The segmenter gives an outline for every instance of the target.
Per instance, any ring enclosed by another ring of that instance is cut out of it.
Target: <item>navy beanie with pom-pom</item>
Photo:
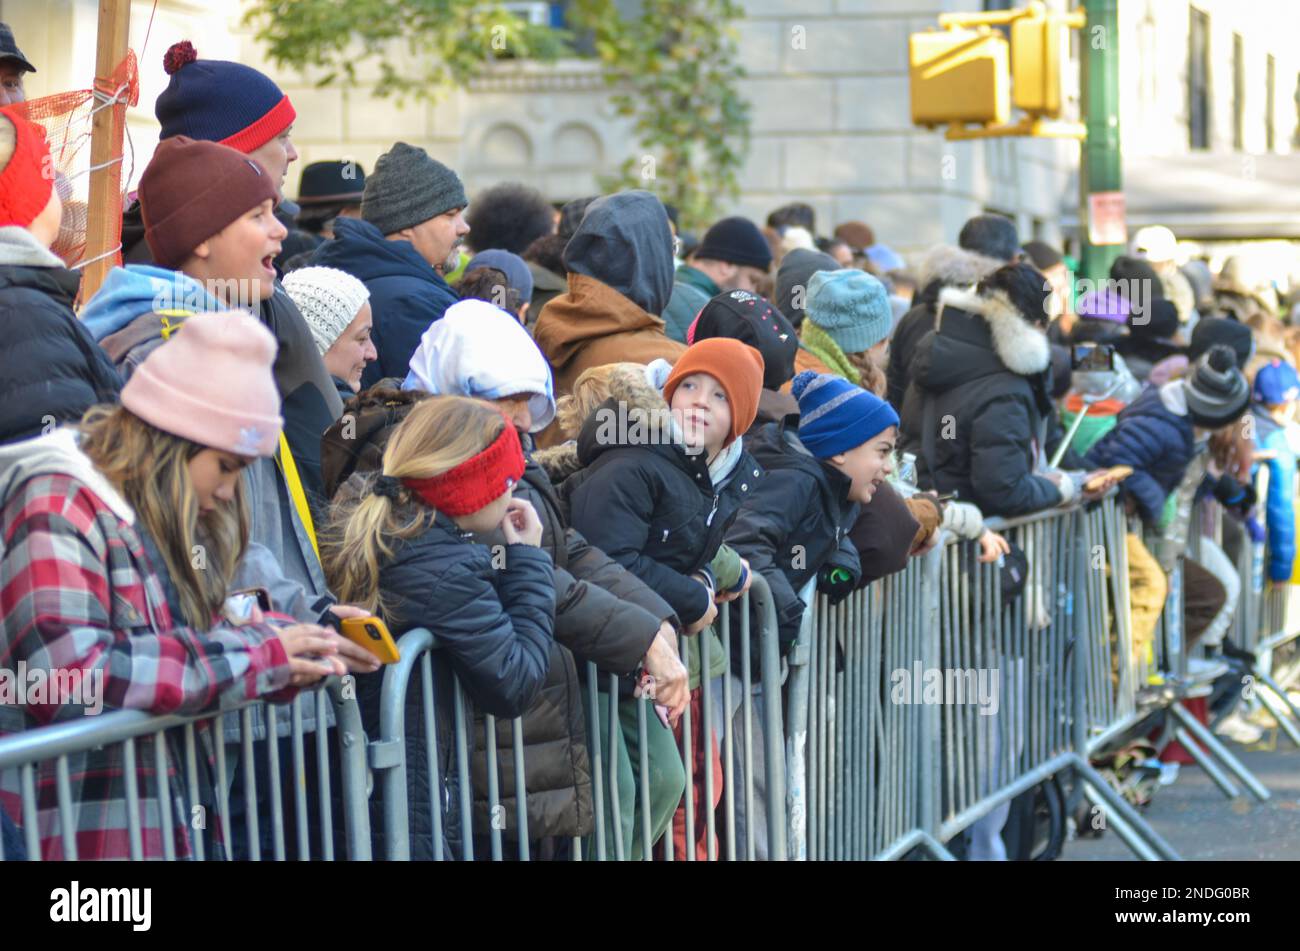
[[[792,392],[800,406],[799,439],[807,450],[820,460],[854,449],[867,442],[888,428],[899,424],[899,416],[888,403],[840,377],[805,370],[795,377],[792,384]]]
[[[182,41],[169,48],[164,56],[164,70],[170,77],[168,86],[156,99],[155,114],[161,126],[160,141],[182,134],[194,140],[218,142],[247,155],[280,134],[294,122],[296,113],[289,99],[272,80],[257,70],[236,62],[200,59],[190,41]]]

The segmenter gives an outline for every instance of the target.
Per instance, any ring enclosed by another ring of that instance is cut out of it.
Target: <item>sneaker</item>
[[[1259,742],[1263,736],[1263,729],[1245,720],[1239,713],[1235,712],[1223,719],[1215,729],[1215,734],[1243,745],[1250,745]]]

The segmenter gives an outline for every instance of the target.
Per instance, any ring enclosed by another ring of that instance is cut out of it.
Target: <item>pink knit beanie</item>
[[[132,375],[121,392],[122,406],[158,429],[207,447],[243,456],[271,456],[276,451],[283,423],[279,397],[272,372],[277,347],[273,334],[247,312],[202,313],[188,318],[169,341],[152,351]]]

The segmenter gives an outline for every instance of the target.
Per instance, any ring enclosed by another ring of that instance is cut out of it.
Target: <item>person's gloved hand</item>
[[[930,541],[942,523],[942,514],[941,505],[936,496],[926,493],[917,493],[905,501],[906,506],[914,519],[920,524],[911,548],[913,553]]]
[[[1225,507],[1243,515],[1253,508],[1257,500],[1257,495],[1253,485],[1249,483],[1242,484],[1228,474],[1223,474],[1216,482],[1213,489],[1213,494],[1216,500]]]
[[[858,578],[849,570],[840,566],[826,565],[821,568],[818,574],[817,590],[827,596],[829,602],[832,606],[839,603],[854,590]]]

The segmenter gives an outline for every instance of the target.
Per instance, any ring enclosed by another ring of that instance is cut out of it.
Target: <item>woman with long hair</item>
[[[356,473],[337,491],[330,524],[322,537],[322,559],[332,587],[342,601],[382,612],[395,635],[417,627],[429,627],[437,637],[438,763],[427,763],[422,710],[418,703],[408,703],[406,711],[407,763],[413,859],[446,855],[463,834],[453,816],[444,824],[447,842],[433,843],[429,799],[438,795],[434,769],[449,786],[451,669],[480,711],[504,718],[519,716],[531,705],[548,674],[554,630],[555,588],[552,560],[541,548],[542,525],[532,504],[510,496],[526,466],[516,429],[496,406],[474,398],[430,397],[415,405],[387,441],[380,472]],[[377,724],[380,677],[359,679],[358,697],[369,730]],[[500,529],[506,544],[494,550],[473,538]]]
[[[0,706],[0,735],[107,709],[130,708],[155,713],[196,714],[260,696],[282,699],[325,676],[374,668],[365,652],[315,624],[272,627],[256,612],[237,612],[227,587],[247,542],[249,528],[238,474],[251,460],[274,452],[282,424],[272,370],[275,340],[259,322],[244,313],[192,317],[178,337],[151,353],[122,392],[122,406],[92,408],[79,431],[67,428],[5,448],[0,457],[0,657],[8,665],[57,675],[63,689],[28,698],[24,706]],[[142,794],[139,815],[128,819],[122,749],[113,747],[69,756],[78,858],[126,858],[130,853],[128,822],[139,822],[146,856],[161,857],[163,836],[172,835],[178,855],[188,855],[188,814],[178,787],[171,789],[173,829],[160,828],[158,801]],[[53,763],[39,770],[37,823],[44,858],[64,858]],[[18,775],[0,773],[0,802],[17,816]],[[137,740],[139,762],[152,764],[152,737]]]

